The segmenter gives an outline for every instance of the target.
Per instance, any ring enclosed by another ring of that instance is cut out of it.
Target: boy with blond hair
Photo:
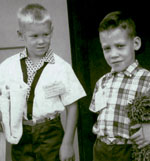
[[[69,64],[53,52],[50,46],[53,29],[51,18],[45,7],[36,3],[29,4],[24,7],[19,9],[18,16],[19,29],[18,32],[19,37],[25,42],[25,50],[5,60],[0,67],[0,79],[4,81],[7,86],[7,91],[9,91],[11,82],[24,82],[28,87],[25,99],[27,100],[27,106],[23,112],[23,133],[18,143],[12,145],[12,161],[60,161],[58,160],[64,161],[68,160],[73,161],[75,160],[74,156],[73,143],[76,126],[77,123],[78,113],[76,101],[85,96],[85,92]],[[66,127],[64,132],[61,124],[60,115],[66,108]],[[11,97],[7,97],[9,98],[11,103]]]

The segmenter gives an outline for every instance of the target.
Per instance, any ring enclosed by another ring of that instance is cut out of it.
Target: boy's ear
[[[17,30],[17,34],[20,39],[23,40],[23,35],[21,31]]]
[[[53,26],[51,26],[51,31],[50,32],[52,38],[53,32]]]
[[[134,50],[136,51],[140,49],[141,45],[141,38],[137,36],[134,38]]]

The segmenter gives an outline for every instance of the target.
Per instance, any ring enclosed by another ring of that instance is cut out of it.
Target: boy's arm
[[[0,110],[0,132],[2,132],[3,131],[1,123],[2,119],[2,114]]]
[[[3,131],[1,122],[2,122],[2,113],[1,113],[1,109],[0,109],[0,132],[2,132]],[[0,88],[0,97],[2,93]],[[0,107],[0,108],[2,108]]]
[[[77,104],[76,102],[72,104],[67,106],[66,109],[66,122],[65,133],[62,143],[60,150],[60,160],[63,161],[74,161],[75,159],[73,145],[75,132],[78,118],[78,111]]]
[[[130,137],[130,139],[134,140],[135,142],[138,146],[138,148],[142,148],[149,144],[150,144],[150,123],[144,123],[142,124],[137,124],[131,127],[131,129],[135,129],[140,128],[139,130]]]

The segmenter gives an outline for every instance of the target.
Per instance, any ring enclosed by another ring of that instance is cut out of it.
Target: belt
[[[23,120],[23,125],[34,126],[41,123],[47,122],[60,117],[60,114],[56,114],[54,115],[50,116],[52,117],[48,117],[36,120]]]
[[[102,142],[106,143],[107,145],[111,145],[118,144],[116,145],[127,144],[131,144],[131,143],[129,139],[121,138],[116,138],[112,141],[107,137],[99,137],[98,140],[100,140]]]

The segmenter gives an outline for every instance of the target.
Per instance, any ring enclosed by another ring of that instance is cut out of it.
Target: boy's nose
[[[116,49],[112,49],[111,52],[111,57],[114,58],[119,56],[118,51]]]
[[[44,43],[44,39],[42,38],[38,38],[38,44],[40,44]]]

